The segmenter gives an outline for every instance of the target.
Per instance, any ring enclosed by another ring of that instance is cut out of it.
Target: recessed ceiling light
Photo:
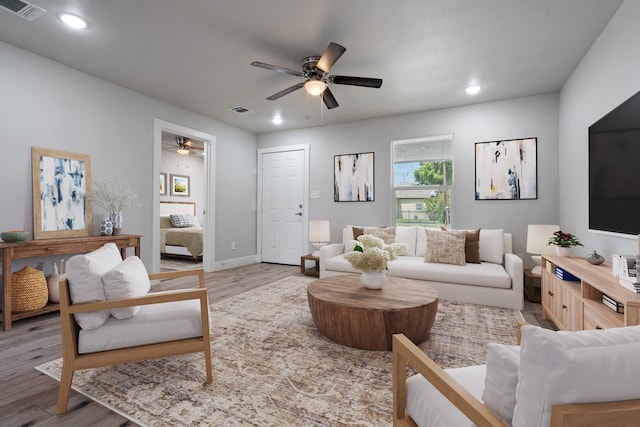
[[[275,117],[272,119],[272,123],[278,125],[282,124],[283,122],[282,118],[280,117]]]
[[[480,85],[470,85],[465,89],[466,93],[471,94],[476,94],[480,92],[482,88]]]
[[[88,23],[84,19],[72,14],[64,12],[62,12],[57,15],[60,20],[68,26],[75,29],[84,29],[88,27]]]

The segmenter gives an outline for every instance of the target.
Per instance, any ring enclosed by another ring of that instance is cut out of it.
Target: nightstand
[[[300,261],[301,270],[301,274],[319,277],[319,257],[311,254],[301,256],[301,263]],[[306,268],[306,261],[315,261],[315,266],[310,268]]]
[[[541,275],[533,274],[530,269],[524,269],[524,293],[528,301],[533,302],[541,302]]]

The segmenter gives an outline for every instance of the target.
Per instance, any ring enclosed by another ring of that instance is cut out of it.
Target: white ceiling
[[[256,133],[317,126],[558,91],[618,8],[622,0],[330,0],[312,1],[304,0],[134,0],[85,1],[77,0],[34,0],[48,12],[33,23],[0,9],[0,40],[150,96]],[[348,50],[335,64],[330,74],[383,78],[382,89],[335,85],[330,86],[340,106],[328,111],[319,100],[299,90],[272,102],[267,97],[303,79],[249,65],[253,60],[298,70],[302,57],[321,54],[331,41],[345,46]],[[60,11],[74,12],[90,21],[90,28],[79,32],[64,27],[55,16]],[[483,92],[469,97],[463,90],[468,83],[482,84]],[[242,116],[227,109],[241,105],[255,112]],[[285,123],[277,127],[270,122],[275,113],[281,115]]]

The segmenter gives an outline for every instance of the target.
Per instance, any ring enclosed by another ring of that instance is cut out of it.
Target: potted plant
[[[547,245],[551,245],[556,246],[556,252],[558,256],[566,256],[570,255],[572,246],[583,246],[578,237],[570,233],[566,233],[559,230],[554,232],[551,238],[548,240]]]
[[[94,181],[92,190],[89,196],[96,204],[106,210],[109,214],[109,218],[113,227],[113,234],[116,235],[120,234],[122,225],[122,213],[124,209],[134,204],[139,206],[139,204],[133,202],[138,196],[132,192],[128,184],[120,182],[109,181],[101,182]]]
[[[355,269],[362,272],[361,280],[365,287],[372,289],[380,289],[386,281],[386,276],[384,270],[388,270],[387,266],[388,262],[396,259],[398,255],[405,251],[407,247],[407,243],[397,243],[387,244],[380,238],[370,235],[360,235],[356,241],[351,241],[354,245],[353,251],[346,253],[344,257]]]

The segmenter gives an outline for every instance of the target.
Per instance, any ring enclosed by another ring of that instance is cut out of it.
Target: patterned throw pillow
[[[425,258],[425,262],[444,263],[458,265],[465,265],[465,231],[459,230],[445,231],[429,228],[425,228],[426,233],[427,247]]]
[[[196,225],[195,218],[190,214],[170,214],[170,218],[172,226],[176,228],[192,227]]]

